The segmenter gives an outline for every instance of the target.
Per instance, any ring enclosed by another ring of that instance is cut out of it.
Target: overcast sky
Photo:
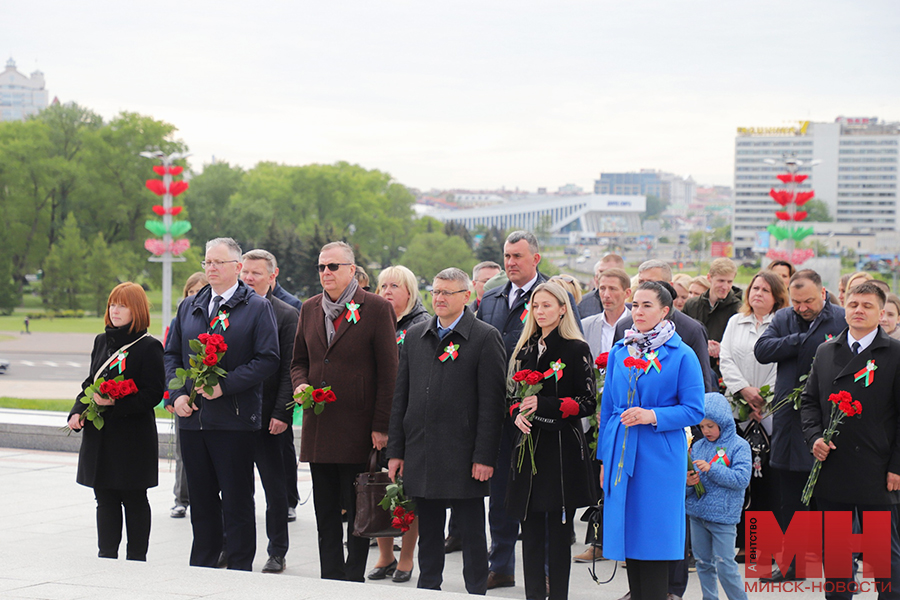
[[[694,177],[699,183],[733,185],[734,137],[738,126],[786,126],[800,120],[833,121],[838,115],[900,119],[900,1],[691,1],[459,1],[266,1],[253,3],[228,0],[167,2],[7,0],[0,8],[0,51],[14,58],[21,72],[44,71],[50,95],[91,108],[107,118],[127,109],[173,123],[194,154],[195,169],[215,158],[248,167],[264,160],[293,164],[326,163],[343,160],[390,172],[400,183],[419,188],[538,188],[574,183],[590,190],[601,172],[656,168]]]

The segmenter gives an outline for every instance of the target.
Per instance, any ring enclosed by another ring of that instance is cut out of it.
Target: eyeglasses
[[[452,296],[456,294],[463,293],[470,290],[463,289],[463,290],[450,291],[446,290],[433,290],[432,294],[436,297],[448,297]]]
[[[238,260],[231,260],[227,261],[200,261],[201,268],[215,268],[217,269],[222,267],[226,264],[231,263],[238,263]]]
[[[329,263],[327,264],[318,264],[317,267],[319,273],[323,273],[327,267],[331,272],[336,272],[342,266],[348,266],[354,263]]]
[[[550,281],[557,280],[561,280],[570,283],[574,284],[577,282],[576,281],[573,277],[565,275],[559,275],[551,277]]]

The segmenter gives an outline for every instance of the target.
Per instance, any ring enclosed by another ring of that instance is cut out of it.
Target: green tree
[[[13,280],[12,260],[10,255],[3,252],[0,256],[0,314],[7,315],[11,314],[21,300],[21,294],[18,289]]]
[[[87,252],[85,264],[85,277],[83,283],[83,291],[87,293],[93,310],[97,316],[103,315],[111,289],[118,283],[117,275],[118,269],[117,262],[102,233],[97,233]]]
[[[85,262],[86,253],[78,224],[74,215],[70,214],[63,225],[57,242],[52,246],[44,264],[44,273],[42,292],[45,301],[53,309],[79,309],[78,295],[84,288],[86,283]]]
[[[493,261],[503,265],[503,255],[504,251],[505,235],[503,231],[496,227],[492,227],[484,232],[484,235],[476,251],[476,255],[479,261]]]
[[[235,232],[233,225],[239,224],[240,216],[231,214],[231,199],[242,187],[244,172],[240,167],[232,167],[228,162],[216,162],[218,163],[205,165],[202,172],[191,179],[189,191],[184,194],[184,204],[192,224],[192,229],[189,236],[195,243],[200,244],[211,239],[222,236],[245,237],[246,232]]]
[[[456,236],[449,236],[440,231],[434,232],[417,234],[410,242],[406,251],[401,258],[401,263],[413,271],[416,276],[430,282],[438,272],[448,267],[457,267],[467,272],[471,272],[472,267],[476,264],[477,260],[464,240]]]
[[[690,233],[688,239],[688,244],[691,251],[699,253],[706,252],[709,248],[710,235],[706,232],[701,230],[695,230]]]
[[[716,228],[712,232],[711,241],[731,242],[731,225],[727,224]]]
[[[472,236],[465,225],[456,221],[449,221],[444,224],[444,233],[448,236],[457,236],[464,240],[471,249],[474,245]]]
[[[644,220],[651,219],[660,215],[667,209],[669,202],[654,195],[646,195],[646,210],[642,217],[642,221]]]
[[[829,206],[823,201],[815,198],[809,201],[801,208],[807,211],[807,216],[806,221],[813,222],[832,222],[834,218],[830,215]]]

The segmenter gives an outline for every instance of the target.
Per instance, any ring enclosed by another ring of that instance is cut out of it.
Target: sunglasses
[[[329,263],[327,264],[318,264],[317,267],[319,273],[323,273],[327,267],[332,273],[338,271],[341,266],[348,266],[354,263]]]

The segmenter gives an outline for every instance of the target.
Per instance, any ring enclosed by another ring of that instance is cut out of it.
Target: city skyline
[[[409,2],[320,4],[296,3],[252,7],[234,1],[185,3],[175,12],[97,0],[81,5],[37,0],[5,6],[0,13],[1,50],[15,59],[21,72],[44,71],[50,95],[88,107],[108,119],[124,109],[173,123],[191,150],[194,169],[215,158],[248,168],[262,160],[295,164],[349,162],[389,172],[400,182],[419,189],[553,189],[571,183],[590,191],[600,172],[629,172],[649,168],[692,177],[700,185],[734,185],[734,138],[737,128],[793,126],[799,121],[833,122],[838,115],[900,120],[900,66],[881,57],[897,56],[900,45],[895,30],[900,4],[878,0],[851,7],[838,1],[782,3],[765,1],[742,7],[704,1],[621,3],[454,1],[437,7]]]

